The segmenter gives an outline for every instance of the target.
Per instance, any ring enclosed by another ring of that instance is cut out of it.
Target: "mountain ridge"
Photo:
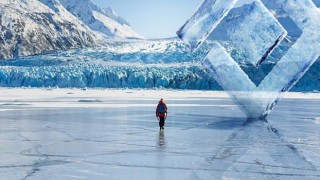
[[[91,0],[84,0],[80,1],[76,0],[60,0],[61,4],[72,14],[83,22],[91,29],[107,37],[131,38],[143,39],[144,37],[137,33],[133,29],[128,22],[121,17],[116,14],[111,8],[102,8],[93,3]]]
[[[119,16],[110,8],[107,13],[103,9],[96,6],[96,9],[101,10],[104,14],[95,13],[102,19],[107,19],[108,21],[99,23],[106,27],[108,26],[115,31],[108,34],[89,27],[88,23],[84,22],[71,12],[66,9],[62,2],[66,3],[72,1],[60,0],[0,0],[0,59],[16,58],[26,56],[44,53],[59,50],[66,50],[87,47],[92,47],[103,46],[107,38],[144,38],[134,31],[124,19]],[[84,1],[92,4],[91,0]],[[98,11],[92,11],[93,14]]]
[[[64,50],[85,47],[92,47],[101,45],[102,43],[98,37],[91,31],[77,22],[72,22],[54,12],[48,7],[36,0],[19,1],[2,0],[0,3],[0,25],[1,29],[0,34],[0,58],[9,58],[25,56],[37,54],[53,50]]]

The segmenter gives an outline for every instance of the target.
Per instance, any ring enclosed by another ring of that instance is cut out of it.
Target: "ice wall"
[[[132,66],[113,66],[94,64],[68,64],[70,65],[56,66],[22,67],[0,67],[0,86],[5,87],[62,87],[60,88],[69,87],[93,87],[116,88],[161,88],[159,87],[177,89],[193,89],[212,90],[219,89],[219,87],[215,81],[210,79],[203,69],[198,66]]]
[[[54,63],[50,65],[42,66],[0,66],[0,87],[61,87],[59,88],[73,87],[81,88],[88,87],[97,88],[95,87],[112,88],[162,88],[182,89],[205,90],[222,90],[215,80],[210,77],[208,73],[203,70],[202,66],[193,63],[189,64],[181,64],[153,65],[133,65],[108,65],[108,63],[103,64],[81,63],[74,63],[58,65]],[[292,91],[320,91],[320,61],[318,60],[309,70],[304,76],[292,89]],[[265,64],[265,68],[270,68],[273,66],[270,63],[269,67]],[[258,74],[255,78],[259,78]]]
[[[178,89],[217,90],[221,90],[220,86],[210,77],[197,60],[205,57],[207,50],[211,47],[210,42],[205,42],[206,47],[191,53],[186,46],[180,41],[176,39],[168,39],[166,40],[160,40],[148,41],[142,40],[109,42],[105,48],[93,48],[73,50],[62,52],[54,52],[50,54],[40,55],[16,59],[4,60],[0,60],[0,86],[5,87],[74,87],[78,87],[82,88],[87,87],[122,88],[160,88],[158,87]],[[297,91],[307,91],[320,90],[320,64],[318,60],[312,67],[292,90]],[[253,81],[259,82],[265,75],[264,71],[268,73],[275,63],[266,60],[261,66],[262,72],[256,73],[256,67],[246,63],[240,62],[241,68],[250,76]]]

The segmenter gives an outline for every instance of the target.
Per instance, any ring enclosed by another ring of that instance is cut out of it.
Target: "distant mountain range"
[[[91,0],[0,0],[0,59],[7,58],[12,58],[31,55],[58,50],[64,50],[76,48],[100,46],[103,45],[106,38],[144,38],[133,30],[129,23],[115,13],[111,8],[103,9],[92,3]]]
[[[139,39],[143,38],[141,35],[134,31],[128,22],[121,17],[116,14],[111,8],[101,8],[96,5],[90,0],[59,0],[62,5],[72,14],[86,24],[90,28],[94,31],[101,33],[104,36],[110,37],[131,38],[139,38]],[[57,0],[41,0],[44,4],[48,4],[48,2],[53,1],[59,1]]]

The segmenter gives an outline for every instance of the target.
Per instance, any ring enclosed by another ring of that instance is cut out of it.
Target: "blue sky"
[[[101,7],[111,7],[118,14],[128,21],[135,30],[139,33],[147,38],[161,38],[172,37],[176,36],[175,32],[190,18],[197,8],[204,0],[91,0],[95,3]],[[253,0],[239,0],[244,2]]]

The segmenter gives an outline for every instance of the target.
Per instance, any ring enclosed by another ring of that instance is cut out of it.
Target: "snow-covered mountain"
[[[83,0],[79,1],[75,0],[0,0],[0,59],[18,57],[32,55],[57,50],[66,50],[76,48],[99,46],[103,45],[105,41],[105,37],[132,38],[142,38],[142,36],[135,32],[131,27],[129,23],[119,16],[110,8],[103,9],[95,5],[89,0]]]
[[[57,1],[52,0],[51,4],[56,6],[60,13],[55,12],[48,7],[37,0],[0,0],[0,57],[1,58],[8,58],[31,55],[45,52],[53,50],[65,50],[73,48],[77,48],[95,46],[101,44],[99,40],[92,30],[91,30],[66,11],[65,12]]]
[[[115,13],[111,8],[107,8],[103,9],[94,4],[91,0],[60,0],[61,4],[71,13],[77,17],[93,30],[102,34],[108,37],[132,38],[137,38],[139,39],[144,37],[133,30],[129,23]]]

